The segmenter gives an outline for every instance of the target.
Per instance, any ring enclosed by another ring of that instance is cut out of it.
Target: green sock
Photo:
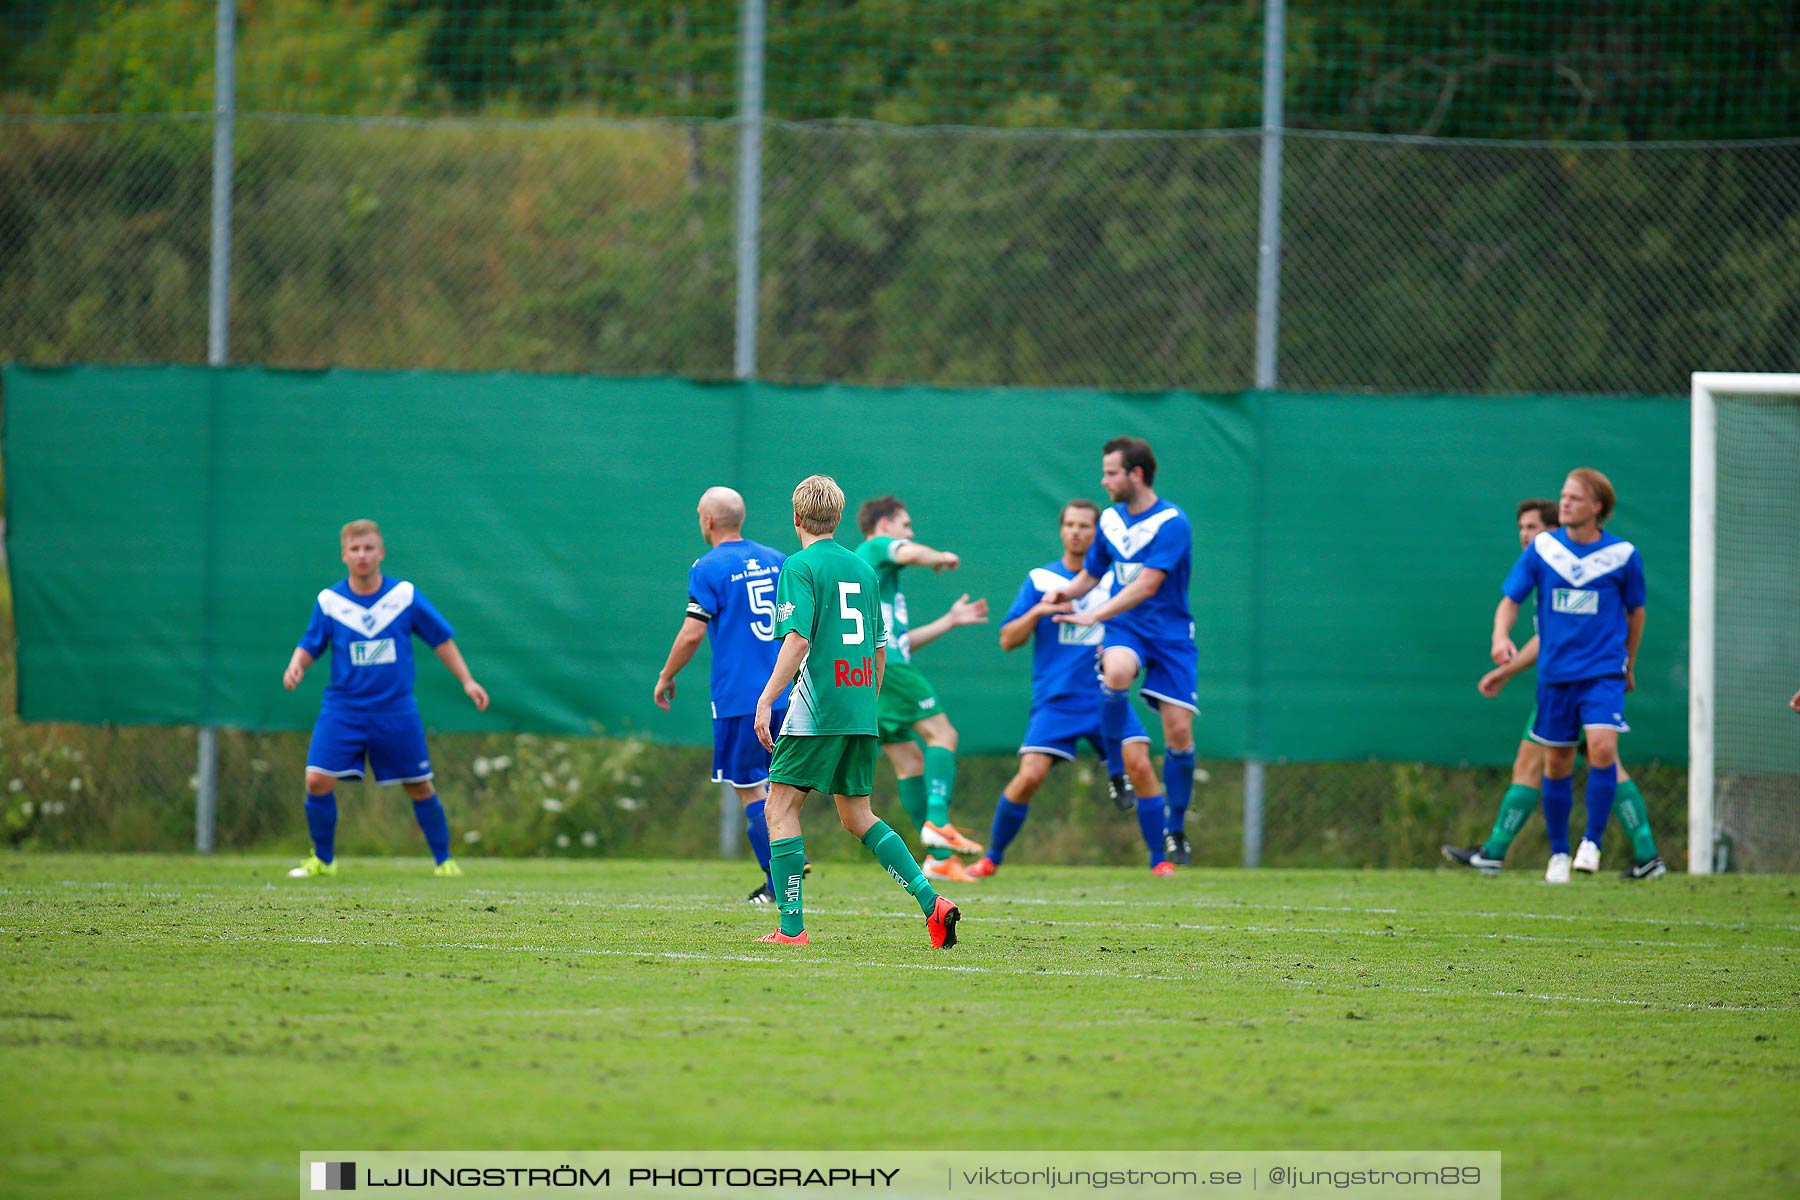
[[[927,806],[927,818],[931,823],[941,826],[949,823],[949,811],[956,773],[956,757],[954,751],[941,747],[927,747],[924,752],[925,776],[928,791]]]
[[[923,914],[929,916],[935,906],[936,894],[921,872],[904,840],[884,822],[878,819],[862,836],[861,841],[895,880],[912,895],[919,904]]]
[[[922,827],[927,818],[927,788],[925,776],[919,776],[896,778],[901,807],[916,827]]]
[[[1635,781],[1628,780],[1618,783],[1614,804],[1614,813],[1631,840],[1635,862],[1643,863],[1659,855],[1648,817],[1646,805]]]
[[[1490,834],[1483,847],[1483,854],[1488,858],[1503,859],[1517,835],[1532,813],[1538,809],[1540,802],[1539,790],[1515,783],[1509,786],[1503,797]]]
[[[806,859],[802,836],[771,840],[770,847],[770,875],[780,911],[780,929],[783,934],[795,936],[804,931],[802,904],[802,883]]]

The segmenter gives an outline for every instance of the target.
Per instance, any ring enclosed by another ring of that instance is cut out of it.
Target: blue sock
[[[425,837],[435,862],[441,864],[450,858],[450,835],[446,814],[436,793],[426,799],[413,801],[415,818]]]
[[[1110,776],[1124,773],[1122,745],[1129,712],[1129,691],[1113,689],[1101,684],[1101,721],[1105,744],[1106,765]]]
[[[769,875],[771,851],[766,819],[766,800],[759,800],[743,808],[746,825],[747,837],[757,861],[767,879]]]
[[[1598,846],[1612,811],[1617,787],[1617,763],[1603,768],[1590,766],[1586,788],[1587,828],[1585,838]]]
[[[317,796],[308,794],[305,804],[305,812],[315,855],[327,864],[334,861],[335,852],[334,845],[338,813],[334,791]]]
[[[1174,832],[1184,831],[1185,816],[1191,797],[1195,756],[1191,750],[1186,752],[1166,751],[1164,761],[1164,779],[1167,801],[1167,830]]]
[[[1149,865],[1154,866],[1166,860],[1163,840],[1166,810],[1165,796],[1159,795],[1151,797],[1139,797],[1137,804],[1137,817],[1143,839],[1150,852]]]
[[[1016,836],[1029,815],[1029,805],[1013,803],[1003,792],[997,802],[986,855],[997,867],[1002,864],[1006,847]]]
[[[1573,804],[1573,777],[1554,779],[1546,777],[1543,781],[1542,804],[1553,854],[1570,854],[1569,825]]]

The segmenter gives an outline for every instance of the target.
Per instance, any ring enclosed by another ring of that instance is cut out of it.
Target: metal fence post
[[[226,364],[228,353],[229,291],[232,201],[233,133],[235,110],[235,0],[217,0],[216,15],[215,79],[208,335],[208,365],[216,367]],[[215,845],[218,786],[218,729],[209,725],[198,731],[195,848],[200,853],[211,853]]]
[[[1282,146],[1285,34],[1285,0],[1266,0],[1264,53],[1255,376],[1255,388],[1265,391],[1275,389],[1278,377],[1279,283],[1281,234]],[[1245,763],[1243,861],[1246,867],[1259,866],[1263,844],[1265,771],[1262,759],[1261,679],[1256,657],[1261,654],[1260,635],[1261,576],[1259,547],[1254,565],[1252,670],[1254,682],[1249,695],[1248,729],[1253,757]]]
[[[734,346],[734,378],[744,382],[756,377],[761,171],[766,11],[764,0],[745,0],[741,11],[739,69],[738,152],[736,183],[736,316]],[[742,806],[734,787],[726,782],[720,789],[718,842],[721,858],[737,858],[741,850]]]

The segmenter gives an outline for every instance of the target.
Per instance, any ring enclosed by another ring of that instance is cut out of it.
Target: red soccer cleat
[[[1173,862],[1164,861],[1151,866],[1151,872],[1154,876],[1163,877],[1169,877],[1177,874],[1177,867]]]
[[[786,945],[798,945],[807,946],[811,944],[809,938],[805,930],[797,935],[790,936],[783,933],[778,929],[756,940],[759,942]]]
[[[926,919],[928,931],[933,947],[945,949],[953,947],[957,941],[956,927],[961,915],[958,907],[947,898],[938,896],[933,911]]]
[[[984,857],[966,868],[966,875],[977,879],[990,877],[997,872],[998,867],[990,858]]]

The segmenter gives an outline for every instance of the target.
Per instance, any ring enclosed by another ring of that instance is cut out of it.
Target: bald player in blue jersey
[[[740,494],[729,487],[715,486],[704,492],[697,507],[700,534],[712,549],[693,563],[689,575],[686,615],[652,691],[654,704],[670,711],[677,673],[690,662],[702,641],[710,638],[712,651],[710,686],[714,735],[713,782],[731,785],[743,806],[746,834],[765,878],[747,898],[751,904],[772,904],[775,898],[769,882],[770,842],[766,817],[770,755],[757,738],[752,723],[759,694],[773,669],[781,645],[775,637],[775,596],[784,553],[742,537],[747,510]],[[774,728],[780,729],[788,700],[785,688],[775,700]]]
[[[1644,627],[1646,589],[1642,557],[1633,545],[1602,528],[1616,506],[1616,494],[1607,476],[1591,468],[1579,468],[1568,475],[1559,497],[1560,528],[1539,533],[1522,553],[1504,582],[1492,632],[1492,658],[1503,667],[1518,655],[1509,635],[1523,602],[1535,592],[1539,643],[1537,713],[1529,736],[1546,747],[1543,806],[1552,848],[1545,881],[1562,885],[1569,882],[1571,867],[1592,874],[1600,865],[1600,841],[1612,811],[1617,785],[1618,736],[1629,729],[1624,717],[1625,695],[1635,687],[1635,662]],[[1585,731],[1588,750],[1587,833],[1571,861],[1569,842],[1575,753]]]
[[[332,672],[309,746],[306,770],[306,815],[315,853],[288,875],[298,878],[335,875],[336,784],[339,779],[363,779],[365,755],[378,785],[401,784],[413,802],[414,814],[434,859],[436,876],[457,876],[463,872],[450,855],[448,820],[435,790],[425,735],[414,695],[415,670],[411,638],[423,639],[452,673],[479,712],[488,709],[489,695],[473,677],[453,639],[453,629],[412,583],[382,575],[386,547],[376,522],[358,519],[340,529],[341,556],[349,577],[318,593],[312,615],[283,675],[286,689],[297,689],[308,667],[329,650]]]
[[[1087,551],[1082,571],[1070,583],[1045,598],[1054,603],[1081,599],[1111,572],[1114,595],[1099,607],[1055,615],[1055,622],[1076,625],[1105,624],[1101,661],[1103,730],[1107,741],[1108,767],[1116,802],[1128,808],[1131,794],[1121,753],[1129,714],[1129,688],[1142,674],[1141,697],[1161,714],[1165,743],[1163,791],[1155,795],[1137,794],[1135,807],[1153,873],[1167,876],[1192,860],[1184,825],[1192,788],[1194,761],[1193,719],[1197,712],[1197,653],[1187,595],[1191,570],[1191,527],[1185,512],[1153,491],[1157,462],[1148,441],[1119,436],[1104,445],[1102,484],[1116,504],[1101,515],[1098,536]]]
[[[1025,823],[1032,799],[1055,763],[1073,761],[1084,739],[1105,757],[1107,750],[1102,728],[1100,683],[1096,675],[1096,655],[1104,642],[1104,625],[1059,624],[1053,619],[1060,613],[1097,608],[1112,597],[1111,576],[1104,577],[1088,595],[1073,603],[1050,603],[1044,598],[1077,576],[1096,535],[1099,509],[1093,502],[1078,498],[1065,505],[1058,519],[1063,551],[1061,557],[1029,571],[1000,629],[1000,645],[1007,652],[1032,642],[1032,705],[1020,750],[1018,771],[998,798],[986,854],[967,870],[974,878],[992,877],[1003,863],[1006,851]],[[1155,788],[1148,748],[1148,737],[1134,711],[1129,711],[1123,742],[1124,767],[1146,794]]]

